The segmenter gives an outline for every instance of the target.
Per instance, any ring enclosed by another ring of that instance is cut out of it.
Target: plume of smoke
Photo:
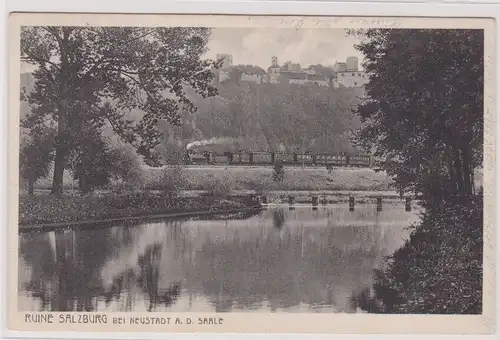
[[[202,146],[218,144],[228,144],[233,143],[233,139],[225,137],[223,138],[214,137],[207,140],[196,141],[188,143],[186,147],[187,151],[194,147],[198,147]]]

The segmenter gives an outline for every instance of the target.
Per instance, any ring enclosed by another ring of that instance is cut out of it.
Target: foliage
[[[484,81],[483,30],[370,29],[359,33],[363,40],[357,47],[365,56],[363,67],[370,76],[370,80],[366,87],[367,98],[358,107],[356,111],[361,118],[363,125],[357,137],[357,143],[368,149],[374,148],[376,157],[380,158],[382,165],[395,180],[397,186],[402,189],[422,194],[427,207],[437,207],[445,197],[456,194],[469,194],[474,192],[474,170],[482,165],[483,123],[483,87]]]
[[[29,194],[32,195],[34,190],[34,184],[39,179],[48,176],[53,158],[53,145],[55,130],[46,128],[40,131],[33,130],[27,137],[21,139],[20,154],[20,179],[27,182]]]
[[[283,162],[280,160],[279,160],[275,162],[273,172],[273,181],[277,182],[281,182],[284,180],[285,172]]]
[[[225,82],[230,83],[237,83],[240,81],[242,74],[253,75],[262,76],[266,74],[266,73],[261,67],[253,65],[235,65],[230,67],[230,78]]]
[[[96,189],[103,187],[109,184],[112,177],[116,159],[113,156],[112,152],[104,140],[98,135],[94,134],[89,136],[85,141],[72,156],[73,173],[74,179],[78,181],[78,187],[82,194],[90,193]]]
[[[329,78],[333,77],[334,73],[334,71],[332,67],[326,66],[319,64],[315,64],[317,65],[310,65],[309,67],[310,69],[314,69],[315,72],[322,75],[327,78]]]
[[[394,253],[389,260],[385,269],[376,271],[375,296],[362,298],[360,307],[371,312],[381,313],[440,314],[480,314],[482,310],[483,212],[483,200],[481,195],[452,200],[445,203],[442,213],[429,212],[424,215],[421,223],[415,227],[405,245]]]
[[[278,151],[282,144],[287,152],[297,152],[303,150],[323,153],[340,152],[357,152],[351,145],[350,132],[359,128],[359,118],[351,114],[352,107],[360,102],[359,97],[363,95],[363,89],[334,89],[312,85],[304,86],[289,84],[256,84],[242,82],[238,84],[232,83],[222,83],[218,89],[220,96],[199,101],[200,113],[193,117],[188,117],[205,138],[216,137],[231,137],[239,140],[242,148],[257,151]]]
[[[112,148],[109,152],[111,177],[119,192],[125,187],[129,188],[136,188],[142,183],[142,172],[140,164],[134,151],[123,146]]]
[[[177,196],[181,190],[183,190],[186,188],[187,182],[185,171],[181,165],[169,165],[164,168],[161,175],[160,182],[160,188],[165,195],[170,196]]]
[[[234,190],[235,184],[233,178],[227,175],[220,177],[215,177],[211,178],[209,182],[205,185],[205,189],[210,197],[215,198],[222,198],[227,196]]]
[[[243,200],[234,200],[215,205],[211,198],[203,197],[180,197],[173,199],[166,199],[162,196],[150,194],[146,192],[122,195],[97,196],[89,195],[82,197],[72,197],[64,196],[60,198],[44,195],[29,197],[20,197],[19,212],[20,225],[27,226],[33,226],[37,224],[50,223],[78,222],[117,218],[144,216],[150,216],[156,214],[161,214],[208,210],[213,211],[248,207],[250,203]]]
[[[107,125],[126,142],[132,144],[150,165],[158,165],[158,155],[154,152],[161,136],[156,126],[161,119],[173,124],[179,124],[179,111],[195,112],[196,107],[186,95],[185,87],[189,87],[203,97],[213,96],[217,91],[210,83],[213,77],[212,68],[219,67],[219,63],[203,58],[210,33],[209,29],[201,28],[74,27],[40,27],[23,27],[21,34],[21,60],[35,66],[33,90],[24,96],[32,110],[23,121],[23,126],[31,129],[44,124],[48,120],[56,121],[58,128],[55,162],[53,190],[55,194],[62,194],[62,176],[67,158],[71,152],[82,145],[84,125],[99,133]],[[128,119],[127,113],[131,110],[138,110],[144,113],[139,121]]]

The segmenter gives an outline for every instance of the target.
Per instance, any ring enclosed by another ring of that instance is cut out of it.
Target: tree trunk
[[[60,92],[61,98],[58,107],[58,128],[56,141],[56,153],[55,157],[53,181],[51,195],[60,196],[63,194],[63,179],[67,146],[66,122],[68,110],[68,90],[67,85],[69,79],[68,64],[69,63],[66,49],[69,36],[69,31],[63,27],[63,36],[58,40],[61,56],[59,79]]]
[[[454,161],[457,181],[458,191],[459,193],[463,192],[464,188],[463,174],[461,165],[462,163],[460,158],[460,154],[458,149],[456,149],[454,153],[455,153],[455,163]]]
[[[29,196],[34,196],[34,181],[30,179],[29,181],[28,179],[28,192]]]
[[[455,193],[458,191],[459,191],[458,186],[458,177],[455,171],[453,164],[453,161],[450,157],[448,160],[449,176],[450,184],[450,188],[452,192]]]
[[[56,151],[54,163],[54,169],[52,189],[51,194],[57,196],[61,196],[63,193],[63,179],[64,173],[67,143],[67,135],[65,129],[67,106],[67,102],[64,97],[59,104],[58,113],[58,128],[55,147]]]
[[[52,186],[51,194],[60,197],[63,193],[63,183],[64,167],[65,157],[63,147],[59,146],[56,149],[56,153],[54,165],[53,183]]]

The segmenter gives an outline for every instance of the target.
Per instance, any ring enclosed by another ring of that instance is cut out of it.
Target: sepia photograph
[[[110,324],[112,313],[126,313],[122,321],[129,325],[170,324],[182,313],[204,313],[183,323],[202,325],[220,325],[227,316],[240,314],[321,315],[483,315],[485,201],[488,184],[485,180],[485,29],[479,25],[431,28],[396,25],[348,25],[339,21],[305,21],[277,19],[270,25],[248,19],[248,25],[202,24],[179,19],[167,25],[95,24],[25,24],[18,27],[15,80],[17,104],[18,165],[17,192],[11,200],[17,200],[16,255],[15,307],[25,324],[56,323]],[[53,321],[50,313],[79,312],[86,314],[59,314]]]

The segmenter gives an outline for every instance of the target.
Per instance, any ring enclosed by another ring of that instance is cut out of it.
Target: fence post
[[[351,196],[350,198],[349,196],[349,211],[352,211],[350,212],[354,211],[355,203],[355,198]]]
[[[377,197],[377,210],[378,212],[382,211],[382,197]]]
[[[312,199],[312,205],[314,206],[318,206],[318,196],[313,196]]]

